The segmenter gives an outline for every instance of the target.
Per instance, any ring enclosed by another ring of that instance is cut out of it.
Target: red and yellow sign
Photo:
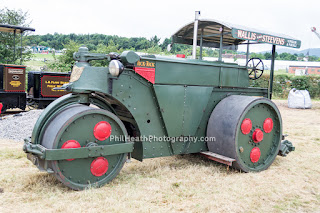
[[[136,66],[134,67],[134,71],[153,84],[155,83],[155,62],[149,61],[138,61]]]
[[[59,97],[64,95],[68,93],[64,90],[52,90],[57,87],[61,87],[64,84],[70,83],[69,82],[70,77],[68,76],[52,76],[44,75],[41,79],[41,95],[44,97]]]

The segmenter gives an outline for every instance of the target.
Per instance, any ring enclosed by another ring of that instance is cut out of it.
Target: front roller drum
[[[125,137],[127,132],[123,124],[116,115],[108,111],[89,107],[85,105],[75,104],[58,113],[49,123],[45,129],[41,141],[41,145],[49,149],[75,149],[83,147],[88,147],[108,145],[112,145],[121,143],[125,143]],[[77,190],[82,190],[91,187],[99,187],[107,183],[117,176],[124,164],[127,157],[127,153],[121,153],[112,155],[104,156],[83,158],[48,161],[48,168],[52,169],[57,179],[70,188]]]
[[[282,123],[280,113],[278,109],[274,103],[268,99],[259,97],[242,96],[238,95],[232,95],[222,100],[215,108],[210,116],[207,128],[207,137],[215,137],[215,141],[208,142],[208,147],[211,152],[234,159],[236,159],[232,166],[245,172],[253,171],[254,172],[265,170],[272,164],[279,151],[282,135]]]

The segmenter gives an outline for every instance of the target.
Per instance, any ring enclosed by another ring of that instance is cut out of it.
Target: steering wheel
[[[247,67],[249,74],[249,78],[253,80],[255,80],[261,77],[264,71],[264,66],[263,61],[259,58],[251,58],[247,63]]]

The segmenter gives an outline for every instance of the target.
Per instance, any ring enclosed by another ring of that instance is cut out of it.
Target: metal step
[[[206,157],[211,160],[221,163],[231,166],[234,161],[235,161],[237,160],[224,156],[208,151],[205,152],[200,152],[200,154]]]

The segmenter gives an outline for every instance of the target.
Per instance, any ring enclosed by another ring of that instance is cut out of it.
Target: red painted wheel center
[[[273,127],[273,120],[270,118],[266,118],[263,124],[263,128],[266,133],[270,133],[272,131]]]
[[[257,147],[255,147],[251,150],[250,155],[250,160],[254,163],[258,162],[260,158],[261,154],[261,152],[259,148]]]
[[[107,172],[108,168],[108,160],[106,158],[102,157],[100,157],[96,158],[96,159],[92,161],[90,168],[91,173],[95,176],[99,176],[98,177],[103,175]]]
[[[258,127],[253,133],[252,138],[255,143],[257,143],[263,140],[263,134],[262,129],[261,131]]]
[[[93,131],[95,138],[101,141],[105,140],[110,137],[112,131],[112,127],[111,127],[110,123],[109,123],[105,121],[100,121],[102,122],[98,122],[95,126]]]
[[[246,135],[247,134],[249,134],[252,128],[252,123],[250,119],[249,118],[245,118],[247,119],[244,119],[241,125],[241,129],[242,133]]]
[[[61,149],[65,149],[76,148],[81,148],[81,145],[75,140],[70,140],[66,141],[62,146]],[[71,161],[75,159],[67,159],[67,161]]]

